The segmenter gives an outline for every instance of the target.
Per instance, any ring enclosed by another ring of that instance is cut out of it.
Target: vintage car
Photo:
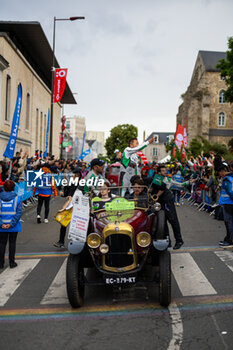
[[[159,301],[162,306],[167,307],[171,300],[171,272],[170,253],[167,249],[169,244],[168,232],[165,232],[165,214],[160,205],[157,201],[157,197],[152,197],[146,187],[139,199],[135,200],[132,196],[128,199],[117,196],[103,203],[98,195],[92,193],[89,199],[90,203],[90,217],[85,240],[81,241],[77,238],[70,240],[68,245],[69,255],[67,263],[66,280],[68,299],[73,308],[81,307],[84,301],[85,287],[87,285],[125,286],[134,285],[158,284],[159,289]],[[92,281],[88,280],[84,273],[84,268],[96,268],[98,280]],[[147,266],[155,271],[152,277],[149,280],[143,272]]]
[[[115,186],[113,187],[119,186],[120,173],[120,169],[121,163],[117,162],[112,164],[111,164],[108,170],[108,172],[106,176],[108,181],[110,182],[111,186]]]

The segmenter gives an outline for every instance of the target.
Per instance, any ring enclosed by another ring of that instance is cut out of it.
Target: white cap
[[[120,151],[117,149],[113,152],[116,153]]]

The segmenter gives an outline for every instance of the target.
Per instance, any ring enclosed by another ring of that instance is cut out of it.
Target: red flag
[[[142,160],[142,161],[144,165],[148,163],[148,161],[145,155],[140,151],[138,151],[137,154]]]
[[[187,146],[187,128],[186,121],[185,119],[185,124],[183,134],[183,148],[182,155],[182,159],[186,158],[186,152],[185,150]]]
[[[179,124],[177,128],[176,135],[175,134],[175,139],[174,141],[179,150],[181,150],[181,148],[183,144],[184,135],[184,131],[183,127]]]
[[[60,69],[55,69],[54,87],[54,101],[55,103],[60,101],[64,92],[66,84],[67,70],[68,69],[62,69],[58,68]]]
[[[63,132],[66,128],[65,124],[66,118],[64,115],[62,118],[62,130]]]
[[[66,136],[64,134],[60,134],[60,140],[59,144],[61,145],[64,140],[64,136]]]

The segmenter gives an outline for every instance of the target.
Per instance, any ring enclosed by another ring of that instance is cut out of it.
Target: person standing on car
[[[120,170],[120,178],[119,180],[120,186],[124,186],[126,187],[121,189],[121,194],[122,198],[125,194],[128,186],[128,190],[131,194],[132,192],[133,191],[129,189],[130,185],[131,185],[130,180],[132,176],[140,174],[140,170],[138,168],[138,161],[139,159],[136,153],[141,150],[148,146],[148,144],[152,143],[154,140],[154,136],[149,139],[150,140],[143,142],[140,146],[137,138],[131,138],[129,141],[129,146],[125,148],[124,152],[123,152]]]
[[[22,215],[22,204],[21,200],[14,191],[15,183],[11,180],[6,180],[3,186],[4,187],[4,191],[0,193],[0,269],[4,269],[5,253],[6,246],[9,239],[9,262],[10,268],[14,268],[18,265],[15,261],[16,241],[18,232],[22,231],[21,230],[21,224],[20,219]]]
[[[160,184],[159,184],[153,180],[151,187],[152,187],[152,194],[156,194],[159,198],[158,200],[165,211],[166,227],[168,231],[167,221],[171,224],[173,231],[174,236],[176,241],[174,246],[173,249],[178,249],[184,244],[181,233],[180,226],[174,203],[173,197],[172,193],[168,190],[165,183],[164,184],[164,180],[166,176],[166,166],[164,165],[160,165],[157,169],[157,174],[161,177],[161,181]]]

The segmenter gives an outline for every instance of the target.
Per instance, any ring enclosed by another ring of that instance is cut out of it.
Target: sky
[[[72,16],[85,16],[85,20],[56,22],[56,43],[55,54],[61,68],[68,68],[68,83],[77,101],[77,105],[65,105],[64,114],[69,116],[76,115],[86,118],[87,130],[104,131],[108,137],[110,129],[119,124],[132,124],[138,127],[138,135],[141,140],[144,129],[147,136],[152,132],[174,132],[176,125],[176,116],[179,106],[182,102],[180,97],[186,90],[189,84],[196,59],[199,50],[227,51],[227,38],[233,35],[232,17],[233,11],[233,0],[111,0],[20,0],[0,0],[1,10],[1,20],[24,21],[39,21],[52,47],[53,25],[53,18],[68,18]]]

